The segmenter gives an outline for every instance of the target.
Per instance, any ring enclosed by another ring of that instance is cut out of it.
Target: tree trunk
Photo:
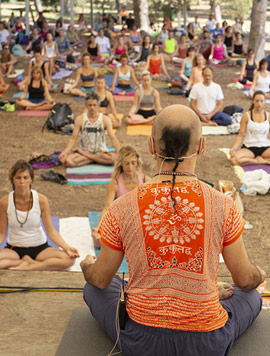
[[[119,0],[115,0],[115,6],[118,13],[120,12],[120,4]]]
[[[262,59],[265,55],[264,49],[265,45],[265,26],[266,18],[267,0],[253,0],[253,4],[251,18],[251,24],[248,48],[252,48],[255,52],[255,59],[258,61]]]
[[[140,27],[141,23],[140,14],[140,0],[133,0],[133,7],[135,23],[138,26],[136,27]]]
[[[215,6],[215,0],[210,0],[210,4],[211,12],[214,12]]]
[[[140,0],[140,24],[141,30],[144,30],[145,32],[149,32],[150,28],[149,19],[148,2],[147,0]]]

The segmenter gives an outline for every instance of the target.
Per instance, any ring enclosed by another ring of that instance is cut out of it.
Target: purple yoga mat
[[[268,173],[269,175],[270,173],[270,165],[256,164],[257,165],[252,165],[242,166],[242,168],[243,168],[245,172],[261,169],[262,169]]]

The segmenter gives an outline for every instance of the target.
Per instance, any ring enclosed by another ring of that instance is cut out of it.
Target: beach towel
[[[68,180],[68,184],[73,185],[98,185],[109,184],[114,166],[112,165],[89,164],[84,166],[78,167],[68,167],[66,171],[66,177]]]
[[[202,126],[202,135],[228,135],[229,133],[227,127],[228,126]]]
[[[91,232],[92,230],[92,229],[97,227],[100,215],[100,212],[88,212],[88,216]],[[124,258],[117,272],[118,273],[128,273],[128,266],[125,255]],[[99,253],[99,250],[96,246],[95,249],[96,257],[97,257]]]
[[[88,217],[69,217],[67,218],[61,218],[59,222],[59,231],[61,235],[64,239],[69,245],[78,249],[80,257],[75,260],[75,264],[67,270],[71,271],[81,272],[80,263],[85,257],[89,254],[94,256],[95,254],[93,239],[91,237],[91,232]]]
[[[255,165],[250,165],[242,166],[236,165],[232,166],[233,169],[237,177],[239,178],[240,182],[243,182],[243,176],[245,172],[248,172],[253,171],[259,169],[263,169],[266,173],[270,174],[270,165],[257,164],[259,165],[253,164]],[[218,150],[225,154],[228,159],[230,158],[230,149],[228,148],[219,148]]]
[[[17,113],[17,116],[24,117],[48,117],[48,116],[50,113],[50,111],[46,110],[22,110]]]
[[[151,136],[152,129],[152,125],[129,125],[127,128],[127,135],[130,136],[135,136],[140,135],[147,136]]]
[[[8,78],[13,79],[11,78],[16,78],[18,76],[23,74],[24,70],[25,69],[17,69],[16,68],[15,73],[8,75]]]
[[[62,80],[62,79],[70,76],[73,72],[74,71],[63,69],[65,68],[61,68],[61,69],[52,75],[52,80]]]

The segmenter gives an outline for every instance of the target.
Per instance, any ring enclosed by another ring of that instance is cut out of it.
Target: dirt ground
[[[38,292],[24,294],[6,294],[0,296],[0,325],[1,355],[5,356],[54,355],[72,311],[75,307],[84,305],[81,293]],[[69,137],[55,134],[47,131],[41,134],[41,128],[46,118],[30,117],[18,117],[16,112],[12,113],[0,112],[0,198],[11,190],[7,177],[9,169],[17,159],[30,159],[33,152],[49,154],[55,151],[62,151]],[[56,215],[60,218],[74,216],[87,216],[88,211],[100,211],[104,203],[106,191],[106,186],[83,186],[61,185],[43,181],[40,177],[41,171],[36,171],[33,188],[46,195],[50,202],[52,215]],[[270,223],[269,217],[270,205],[269,195],[250,197],[241,195],[244,206],[244,217],[253,225],[253,229],[244,231],[244,238],[248,253],[251,261],[265,269],[269,276],[270,270],[269,262],[270,248],[270,241],[269,237]],[[207,136],[207,148],[203,157],[198,161],[197,171],[198,177],[212,183],[218,188],[218,180],[223,179],[232,180],[238,189],[241,185],[224,154],[218,151],[218,147],[231,147],[235,138],[232,134],[226,136]],[[34,272],[0,271],[0,286],[77,287],[82,287],[84,283],[81,273],[53,272]],[[250,104],[249,100],[241,91],[228,89],[227,86],[240,71],[240,67],[215,67],[213,80],[221,84],[225,96],[224,105],[237,104],[247,110]],[[155,172],[155,163],[148,151],[147,136],[126,136],[126,126],[124,121],[116,133],[121,144],[130,143],[137,148],[142,157],[144,173],[152,177]],[[83,112],[84,102],[77,102],[70,96],[61,94],[59,87],[53,96],[57,102],[65,102],[70,104],[75,116]],[[166,91],[160,90],[162,107],[178,102],[188,106],[188,100],[181,96],[169,96]],[[116,102],[118,112],[127,113],[131,103]],[[219,271],[219,280],[230,280],[226,267],[222,265]],[[1,99],[9,99],[16,90],[12,83],[9,90]],[[66,169],[60,166],[54,169],[64,174]],[[170,75],[176,71],[172,66],[168,66]],[[15,67],[19,69],[24,67],[24,60]],[[269,104],[265,108],[270,111]]]

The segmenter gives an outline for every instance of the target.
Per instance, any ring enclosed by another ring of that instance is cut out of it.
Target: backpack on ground
[[[68,104],[64,103],[58,103],[54,105],[48,118],[44,124],[42,128],[43,133],[45,126],[48,130],[52,130],[56,133],[64,134],[68,134],[67,130],[63,130],[63,128],[67,125],[73,126],[73,115],[71,107]]]

